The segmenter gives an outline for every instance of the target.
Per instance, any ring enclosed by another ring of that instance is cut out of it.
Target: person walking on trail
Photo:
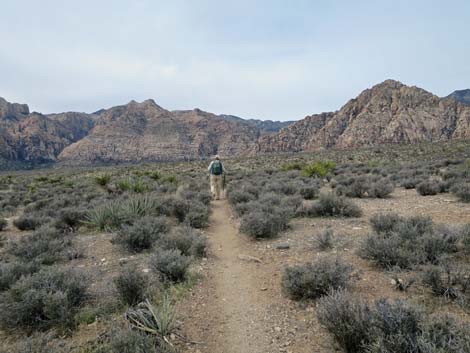
[[[210,164],[208,168],[210,175],[210,186],[212,195],[216,200],[220,200],[221,195],[223,180],[223,175],[225,172],[223,165],[218,155],[216,155],[214,159]]]

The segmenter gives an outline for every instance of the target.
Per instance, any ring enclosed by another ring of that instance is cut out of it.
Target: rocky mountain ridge
[[[168,111],[149,99],[141,103],[133,101],[127,104],[97,111],[92,114],[70,112],[46,115],[29,111],[28,105],[12,103],[0,98],[0,169],[5,169],[16,163],[34,166],[46,163],[57,163],[72,165],[110,164],[126,162],[185,160],[205,158],[217,153],[225,157],[254,155],[270,153],[312,151],[327,148],[342,149],[384,144],[412,143],[470,138],[470,107],[462,103],[463,94],[453,94],[444,98],[440,98],[420,88],[407,86],[397,81],[388,80],[363,91],[337,111],[312,115],[296,122],[279,122],[248,120],[229,115],[216,115],[199,109]]]
[[[342,149],[384,144],[411,143],[416,143],[424,141],[440,141],[461,138],[470,138],[470,108],[452,98],[440,98],[420,88],[407,86],[397,81],[388,80],[364,91],[357,97],[349,101],[339,110],[335,112],[318,114],[307,117],[291,125],[274,135],[261,137],[253,154],[281,152],[313,151],[324,148],[337,148]]]

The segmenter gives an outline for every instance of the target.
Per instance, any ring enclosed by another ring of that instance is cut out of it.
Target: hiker
[[[223,174],[226,172],[218,155],[216,155],[209,165],[208,170],[210,174],[210,185],[212,197],[219,201],[223,185]]]

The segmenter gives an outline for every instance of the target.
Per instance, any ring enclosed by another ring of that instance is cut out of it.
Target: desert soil
[[[433,308],[437,312],[449,312],[466,321],[470,320],[470,316],[456,304],[434,299],[421,285],[414,285],[406,293],[395,290],[391,284],[392,274],[375,267],[355,254],[358,244],[370,231],[369,217],[378,212],[396,212],[405,216],[422,215],[430,216],[436,223],[457,224],[470,223],[470,205],[457,202],[451,194],[422,197],[413,190],[397,188],[389,199],[354,199],[363,210],[363,217],[354,219],[325,218],[297,219],[292,221],[290,230],[281,234],[278,238],[265,241],[254,241],[238,233],[238,222],[232,217],[229,205],[225,200],[214,202],[210,226],[206,232],[210,246],[208,257],[201,265],[202,278],[179,307],[183,334],[191,340],[199,342],[180,347],[183,352],[210,353],[279,353],[283,352],[300,353],[327,353],[340,351],[328,333],[321,327],[316,318],[316,301],[298,302],[290,300],[282,293],[281,284],[282,271],[285,267],[314,260],[322,256],[341,256],[355,268],[353,285],[351,289],[353,293],[369,300],[381,298],[401,298]],[[315,239],[326,227],[332,227],[335,234],[335,248],[323,253],[317,249]],[[416,277],[415,272],[400,273],[401,278],[407,279]],[[289,249],[278,249],[286,244]]]

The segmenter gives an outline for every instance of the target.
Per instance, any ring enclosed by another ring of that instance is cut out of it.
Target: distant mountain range
[[[388,143],[410,143],[470,138],[470,115],[469,90],[455,92],[444,98],[440,98],[420,88],[407,86],[397,81],[388,80],[362,92],[336,112],[316,114],[295,122],[279,122],[245,119],[230,115],[217,115],[197,109],[186,111],[168,111],[149,99],[141,103],[133,101],[125,105],[100,110],[91,114],[71,112],[45,115],[29,111],[28,105],[11,103],[0,97],[0,169],[27,167],[57,163],[68,165],[87,165],[199,159],[218,153],[224,157],[253,155],[277,152],[313,151],[325,148],[351,148]]]

